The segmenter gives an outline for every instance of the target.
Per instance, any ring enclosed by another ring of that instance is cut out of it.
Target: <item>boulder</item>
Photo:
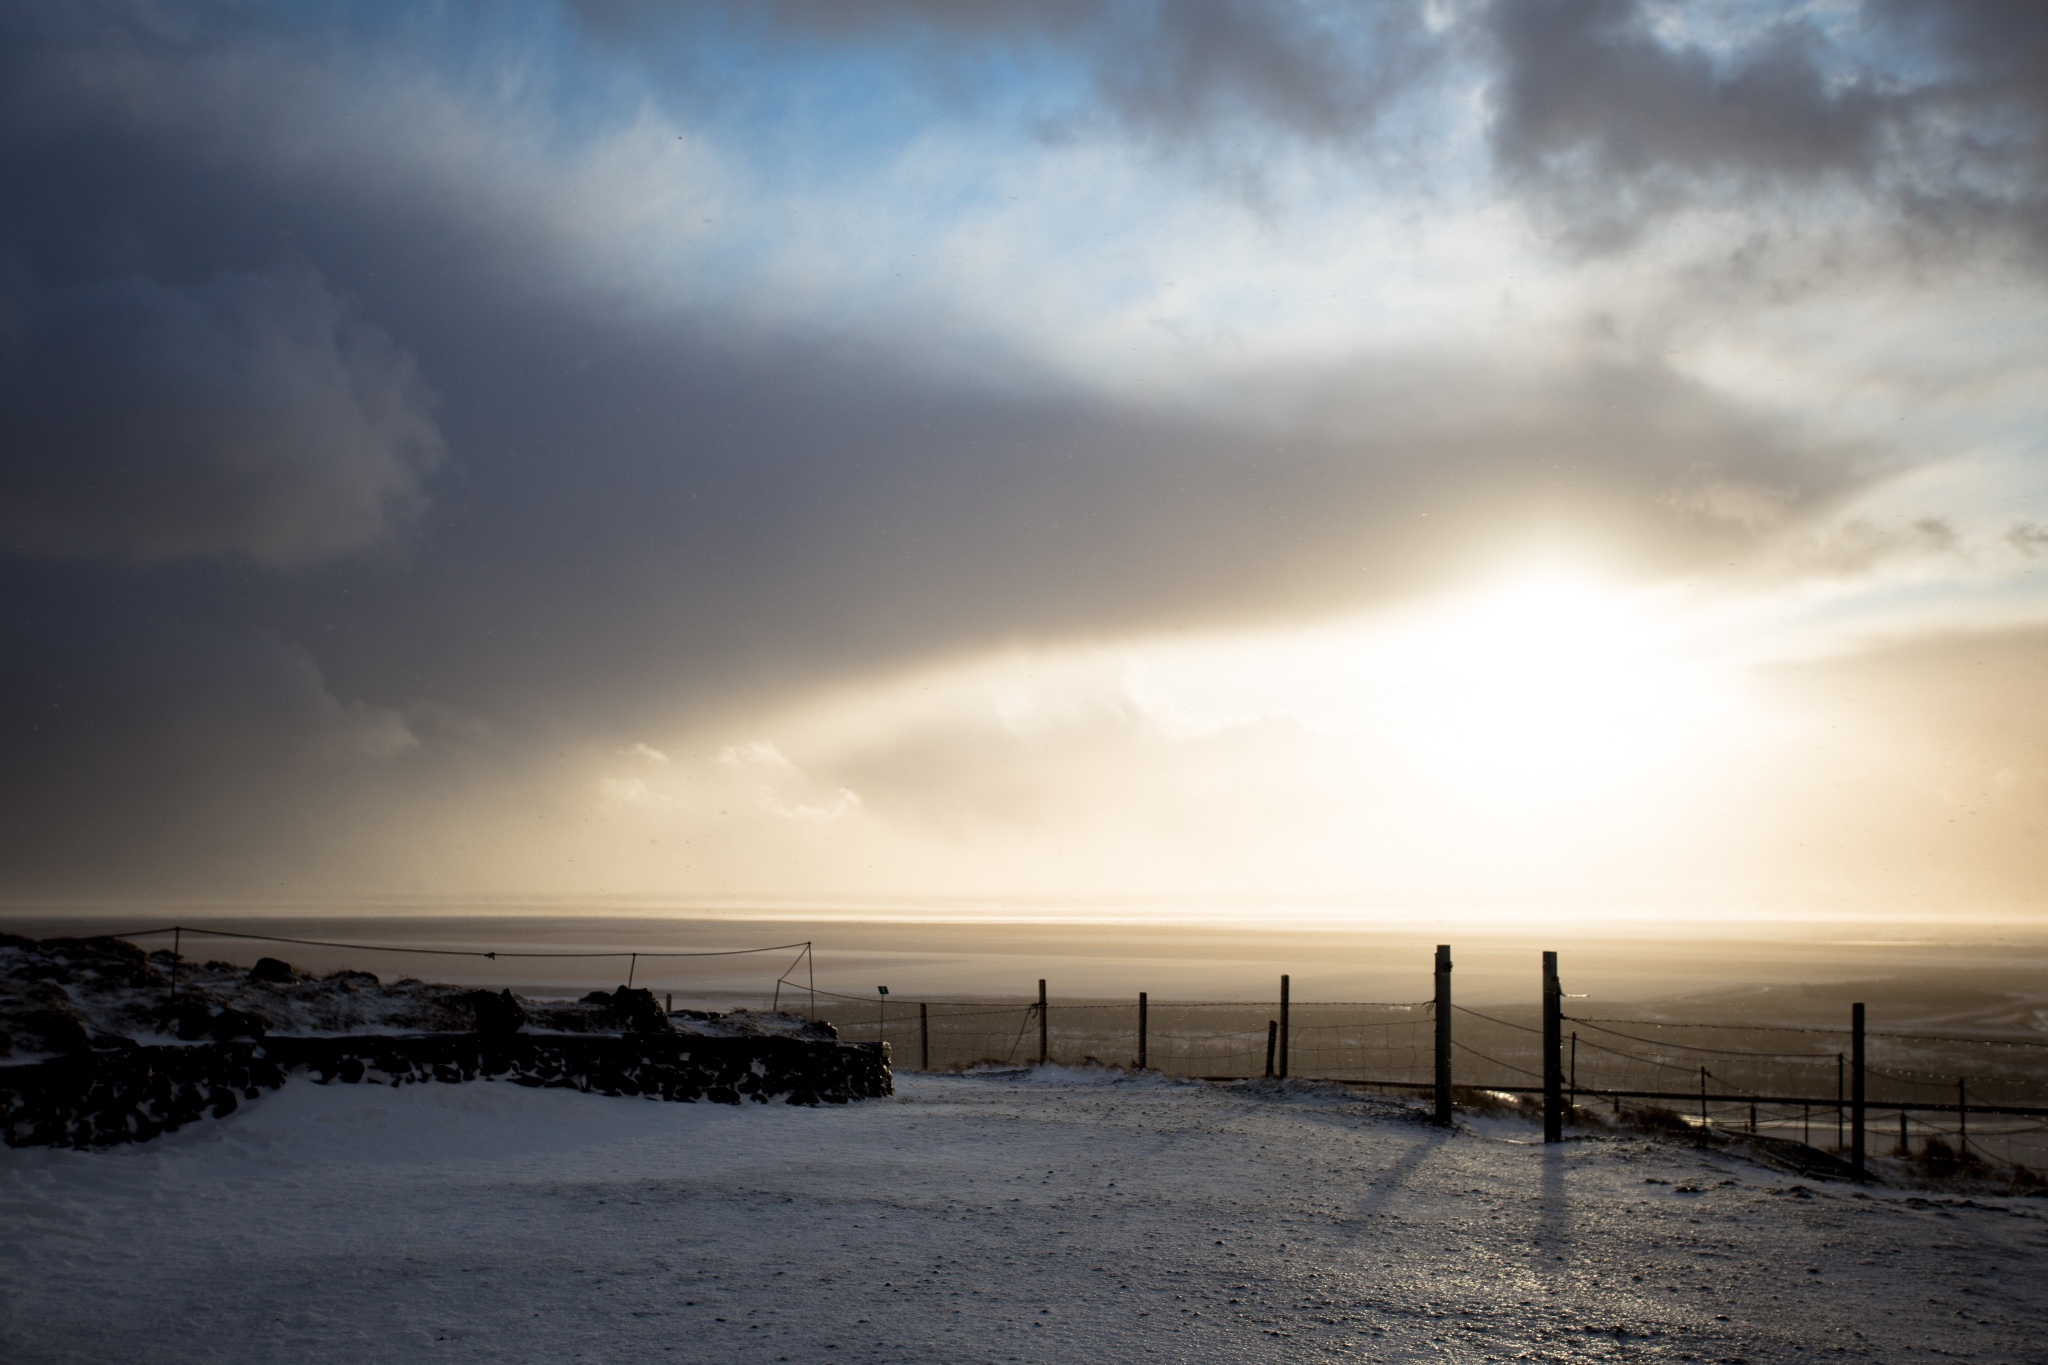
[[[253,982],[265,982],[277,984],[290,984],[294,979],[294,972],[289,963],[276,958],[265,956],[258,959],[247,975],[247,979]]]
[[[495,995],[487,991],[472,991],[461,997],[461,1002],[469,1006],[474,1016],[476,1033],[489,1038],[500,1038],[517,1033],[528,1020],[527,1013],[507,989]]]

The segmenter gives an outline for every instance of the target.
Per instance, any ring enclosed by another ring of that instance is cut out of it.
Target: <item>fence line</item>
[[[1455,1004],[1450,998],[1448,949],[1440,949],[1436,1000],[1307,1002],[1289,999],[1284,981],[1271,1002],[1061,1001],[1044,996],[1012,1005],[832,996],[819,1013],[852,1038],[885,1040],[933,1070],[1025,1065],[1040,1059],[1024,1045],[1034,1026],[1052,1063],[1097,1062],[1215,1080],[1290,1075],[1421,1095],[1541,1097],[1549,1138],[1586,1105],[1666,1108],[1693,1128],[1742,1130],[1791,1138],[1840,1152],[1859,1170],[1882,1123],[1897,1120],[1905,1136],[1892,1152],[1930,1157],[1948,1149],[1967,1162],[1997,1155],[2012,1166],[2048,1166],[2048,1124],[2011,1121],[2048,1119],[2048,1074],[2032,1053],[2048,1041],[1861,1029],[1861,1006],[1848,1027],[1570,1016],[1563,1012],[1564,993],[1553,975],[1536,1024]],[[1784,1035],[1812,1040],[1804,1051]]]
[[[927,1069],[1090,1061],[1217,1079],[1296,1075],[1434,1096],[1438,1121],[1448,1122],[1458,1092],[1542,1097],[1547,1141],[1582,1101],[1680,1103],[1687,1123],[1813,1137],[1815,1113],[1835,1123],[1835,1147],[1861,1171],[1878,1114],[1897,1118],[1900,1154],[1911,1153],[1916,1114],[1923,1156],[1950,1142],[1966,1161],[1998,1143],[2013,1164],[2048,1164],[2048,1123],[1984,1128],[1980,1118],[2048,1119],[2048,1077],[2036,1056],[2048,1040],[1867,1029],[1863,1004],[1853,1006],[1850,1027],[1567,1016],[1554,954],[1546,954],[1539,1027],[1452,1002],[1450,949],[1438,946],[1433,1000],[1310,1002],[1292,1000],[1284,975],[1274,1005],[1240,1001],[1054,1001],[1041,980],[1036,1001],[870,999],[816,988],[813,944],[805,942],[726,950],[599,950],[465,949],[362,943],[172,925],[93,939],[170,937],[171,990],[175,995],[184,936],[364,952],[491,960],[626,960],[629,986],[641,960],[725,959],[788,951],[797,954],[775,979],[769,1003],[782,1008],[785,990],[796,992],[795,1012],[833,1023],[846,1037],[886,1041]],[[1828,1053],[1739,1046],[1731,1034],[1792,1035],[1849,1045]],[[1675,1089],[1665,1076],[1697,1076],[1698,1086]],[[1817,1076],[1833,1058],[1833,1094]],[[1633,1045],[1634,1050],[1580,1035],[1580,1029]],[[1711,1030],[1715,1044],[1691,1040],[1696,1030]],[[1036,1052],[1025,1049],[1036,1023]]]

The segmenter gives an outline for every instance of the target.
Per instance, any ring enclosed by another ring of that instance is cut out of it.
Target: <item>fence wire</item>
[[[1824,1150],[1847,1151],[1852,1084],[1848,1030],[1780,1025],[1566,1017],[1562,1025],[1561,1058],[1568,1101],[1583,1111],[1663,1110],[1683,1121],[1795,1139]],[[1271,1039],[1274,1072],[1425,1093],[1434,1083],[1435,1011],[1432,1002],[1294,1002],[1288,1011],[1283,1060],[1277,1002],[1150,1002],[1144,1022],[1144,1065],[1172,1076],[1243,1079],[1266,1074]],[[2048,1060],[2021,1040],[1867,1032],[1866,1113],[1869,1152],[2048,1168],[2048,1121],[1987,1111],[2000,1108],[2048,1108]],[[938,1071],[1033,1066],[1040,1058],[1040,1016],[1036,1002],[866,1000],[821,993],[813,1014],[853,1041],[888,1041],[897,1067]],[[1453,1007],[1453,1083],[1462,1091],[1528,1093],[1542,1085],[1542,1020],[1538,1009]],[[1054,1064],[1138,1065],[1141,1045],[1138,1002],[1052,999],[1044,1017],[1044,1055]]]
[[[1036,1001],[911,1001],[844,996],[816,989],[809,942],[723,950],[487,948],[363,943],[175,925],[99,937],[167,939],[174,974],[183,940],[236,940],[366,954],[394,954],[499,963],[560,959],[619,964],[626,985],[645,973],[662,986],[688,963],[692,974],[769,954],[776,976],[761,1003],[831,1023],[848,1041],[887,1041],[898,1068],[947,1071],[1053,1062],[1136,1066],[1188,1077],[1242,1078],[1272,1073],[1424,1091],[1434,1084],[1436,1022],[1433,1002],[1295,1002],[1282,1019],[1277,1003],[1159,1001],[1141,1015],[1137,1001],[1053,1000],[1042,1013]],[[1575,1107],[1655,1105],[1690,1122],[1752,1130],[1840,1150],[1846,1145],[1851,1089],[1851,1038],[1846,1027],[1566,1016],[1561,1043],[1564,1087]],[[2048,1039],[1870,1030],[1865,1033],[1867,1132],[1872,1153],[1977,1159],[2048,1169],[2048,1124],[2039,1113],[1998,1113],[2003,1110],[2048,1110]],[[1453,1083],[1460,1089],[1526,1093],[1542,1083],[1543,1033],[1539,1009],[1497,1006],[1483,1012],[1457,1006],[1452,1015]]]

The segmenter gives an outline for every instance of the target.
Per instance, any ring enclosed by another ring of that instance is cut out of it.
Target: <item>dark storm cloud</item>
[[[168,286],[137,275],[54,289],[27,282],[0,304],[0,544],[18,553],[63,556],[110,555],[143,560],[234,554],[277,565],[315,561],[373,546],[422,503],[421,478],[440,458],[443,448],[409,358],[375,327],[352,321],[309,268],[287,266],[259,273],[228,273],[190,286]]]
[[[0,693],[0,862],[13,886],[205,884],[230,868],[288,866],[367,806],[396,821],[474,782],[482,749],[514,765],[795,685],[1020,639],[1263,619],[1351,607],[1548,536],[1600,544],[1622,564],[1665,573],[1722,561],[1769,528],[1838,499],[1865,475],[1855,452],[1817,447],[1638,356],[1562,356],[1540,374],[1443,354],[1334,364],[1320,379],[1247,380],[1200,411],[1108,399],[1017,370],[1000,391],[933,377],[884,342],[733,333],[727,318],[685,311],[620,313],[562,253],[546,166],[524,201],[458,158],[421,162],[413,144],[463,145],[394,117],[363,37],[229,7],[106,6],[0,16],[0,235],[13,266],[5,428]],[[1229,41],[1248,9],[1162,6],[1159,52],[1101,77],[1114,109],[1163,129],[1256,103],[1271,123],[1328,137],[1370,114],[1374,81],[1346,87],[1309,24]],[[420,507],[394,554],[364,555]]]
[[[1838,29],[1825,32],[1804,19],[1761,19],[1723,44],[1673,35],[1656,21],[1715,16],[1621,0],[1515,0],[1491,6],[1487,21],[1498,65],[1494,150],[1508,178],[1554,212],[1565,234],[1590,244],[1616,244],[1661,212],[1702,203],[1738,203],[1742,197],[1850,185],[1938,223],[2014,225],[2041,246],[2048,240],[2048,9],[1993,0],[1888,0],[1863,7]]]
[[[1638,0],[1497,0],[1472,4],[1343,6],[1210,0],[1165,3],[890,0],[851,6],[805,0],[733,8],[710,0],[585,0],[578,6],[598,32],[645,34],[666,18],[736,15],[790,41],[885,43],[924,53],[957,99],[974,86],[973,64],[993,54],[1054,53],[1085,72],[1093,104],[1052,118],[1054,128],[1107,125],[1233,168],[1255,167],[1274,133],[1355,159],[1375,156],[1391,110],[1409,100],[1428,110],[1405,135],[1459,121],[1459,101],[1484,94],[1496,169],[1567,241],[1602,249],[1624,244],[1661,213],[1848,186],[1935,228],[2005,227],[2048,249],[2048,8],[1999,0],[1873,0],[1845,11],[1809,16],[1770,7],[1654,5]]]

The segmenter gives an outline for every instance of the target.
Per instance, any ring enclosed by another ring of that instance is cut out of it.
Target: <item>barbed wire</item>
[[[1492,1057],[1453,1038],[1454,1047],[1499,1067],[1524,1075],[1542,1079],[1542,1074]]]
[[[1734,1024],[1700,1021],[1587,1018],[1568,1016],[1582,1023],[1613,1023],[1643,1027],[1707,1029],[1752,1032],[1787,1032],[1811,1035],[1848,1036],[1853,1030],[1840,1026],[1809,1026],[1754,1024]],[[1883,1030],[1866,1030],[1865,1037],[1941,1043],[1961,1043],[1985,1046],[2004,1046],[2048,1049],[2048,1039],[1984,1038],[1961,1035],[1923,1034]]]
[[[1779,1053],[1748,1050],[1720,1049],[1670,1040],[1647,1039],[1609,1029],[1594,1021],[1565,1015],[1565,1022],[1582,1024],[1597,1031],[1652,1047],[1667,1047],[1713,1055],[1770,1058],[1833,1058],[1837,1053]]]
[[[1461,1013],[1505,1027],[1531,1033],[1542,1033],[1541,1028],[1519,1024],[1496,1018],[1462,1006],[1453,1005],[1453,1011]]]

